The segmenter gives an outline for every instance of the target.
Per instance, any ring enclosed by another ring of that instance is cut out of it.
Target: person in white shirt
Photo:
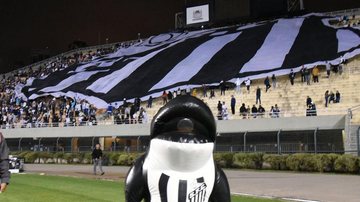
[[[329,62],[327,60],[326,62],[326,66],[327,76],[329,79],[331,71],[331,66]]]
[[[235,84],[236,84],[236,88],[235,92],[239,94],[241,94],[241,83],[240,78],[237,78]]]
[[[251,81],[249,78],[245,81],[245,84],[247,88],[248,93],[250,93],[250,89]]]
[[[225,102],[223,102],[222,106],[222,110],[221,115],[222,113],[222,119],[224,120],[228,120],[229,119],[228,114],[227,108],[225,104]]]

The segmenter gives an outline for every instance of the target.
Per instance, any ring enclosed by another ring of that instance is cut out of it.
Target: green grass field
[[[87,202],[113,202],[124,201],[124,184],[121,182],[117,182],[101,180],[87,179],[69,177],[51,176],[45,176],[29,174],[24,174],[16,175],[12,175],[11,184],[5,193],[0,194],[0,201],[13,202],[62,202],[66,201]],[[262,199],[247,197],[233,196],[232,201],[235,202],[275,202],[278,200]]]

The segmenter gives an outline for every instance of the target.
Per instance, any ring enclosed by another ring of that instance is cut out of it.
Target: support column
[[[245,132],[244,135],[244,152],[248,151],[246,149],[247,144],[246,146],[246,138],[247,132]]]
[[[357,154],[359,158],[360,156],[360,126],[357,131]]]
[[[97,137],[93,137],[92,140],[92,144],[91,149],[93,150],[95,147],[95,138]]]
[[[141,136],[140,135],[137,139],[137,152],[141,152],[139,151],[140,149],[140,140]]]
[[[60,137],[58,137],[56,141],[56,151],[58,151],[59,145],[59,141]]]
[[[22,151],[21,146],[22,137],[21,139],[20,137],[18,144],[18,151]]]
[[[280,139],[281,130],[279,130],[277,134],[277,148],[278,152],[277,150],[279,156],[281,154]]]
[[[316,128],[314,132],[314,153],[317,154],[317,134],[318,128]]]
[[[39,138],[38,143],[38,151],[40,151],[41,139],[43,138]]]

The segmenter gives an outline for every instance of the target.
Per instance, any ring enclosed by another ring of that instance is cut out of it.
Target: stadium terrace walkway
[[[289,202],[292,199],[305,199],[300,201],[305,201],[338,202],[358,202],[360,198],[360,175],[319,174],[284,172],[260,171],[234,170],[225,170],[228,177],[232,193],[247,194],[258,196],[268,196],[280,198],[288,198]],[[26,164],[25,168],[26,172],[33,173],[43,173],[51,175],[59,175],[81,177],[112,180],[119,180],[125,177],[129,167],[109,166],[104,166],[105,175],[100,177],[92,174],[92,165],[56,165]]]

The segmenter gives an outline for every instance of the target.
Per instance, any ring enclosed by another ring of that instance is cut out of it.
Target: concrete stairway
[[[233,89],[226,91],[226,96],[220,96],[220,90],[215,91],[216,97],[212,99],[202,97],[201,90],[198,90],[197,97],[204,100],[212,110],[215,116],[217,113],[217,105],[218,101],[225,101],[225,102],[230,114],[230,105],[231,95],[235,95],[236,100],[236,115],[231,115],[230,119],[240,119],[239,110],[241,103],[244,103],[251,108],[255,102],[257,85],[262,89],[261,101],[267,115],[271,106],[278,105],[282,114],[280,116],[305,116],[306,108],[306,97],[310,96],[317,107],[317,115],[323,115],[346,114],[347,109],[360,104],[360,57],[352,60],[345,66],[342,75],[331,72],[330,78],[327,78],[325,68],[321,68],[319,79],[319,83],[315,83],[311,82],[311,85],[306,85],[306,83],[301,83],[300,73],[296,74],[295,85],[291,85],[287,75],[278,77],[277,80],[277,88],[272,88],[265,94],[265,87],[263,83],[264,79],[254,80],[251,85],[250,92],[247,92],[245,86],[241,86],[241,95],[235,94]],[[335,93],[337,89],[341,94],[341,99],[340,103],[330,104],[325,109],[325,101],[324,94],[326,90],[332,91]],[[150,117],[153,117],[158,110],[162,105],[162,100],[159,98],[154,100],[153,104],[153,108],[147,110]],[[143,102],[141,106],[146,107],[146,102]],[[356,122],[360,122],[360,117],[360,116],[356,116],[359,118]]]

